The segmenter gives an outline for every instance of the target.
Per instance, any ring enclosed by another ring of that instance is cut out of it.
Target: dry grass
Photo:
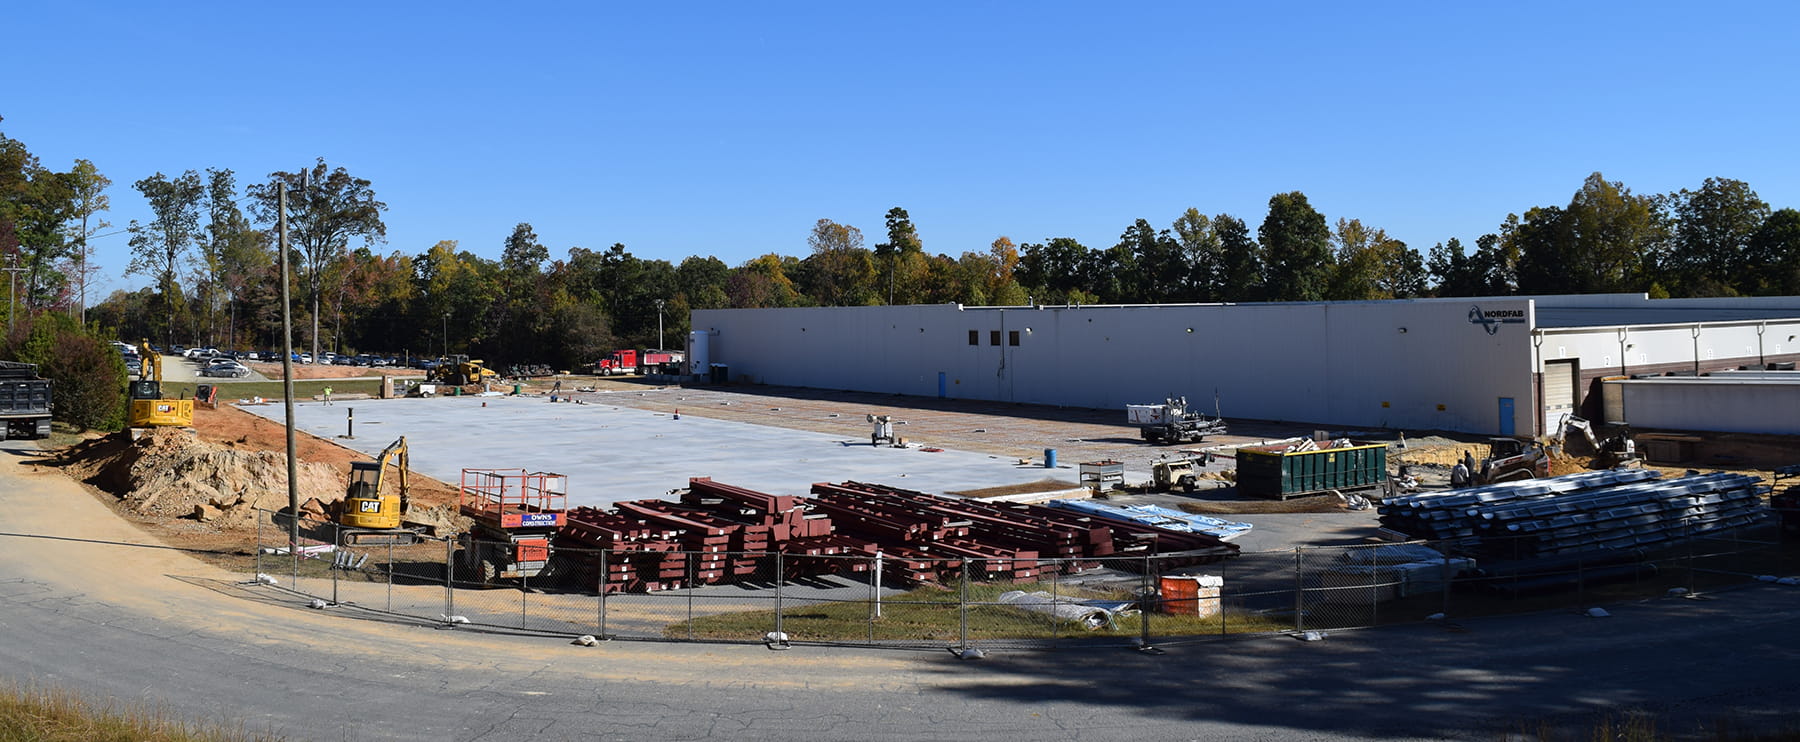
[[[245,740],[281,740],[273,734],[254,734],[241,730],[193,723],[175,718],[166,707],[141,705],[117,706],[111,704],[100,706],[81,701],[71,694],[58,690],[0,684],[0,742],[235,742]]]

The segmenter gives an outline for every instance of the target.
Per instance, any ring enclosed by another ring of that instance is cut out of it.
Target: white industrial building
[[[1542,435],[1570,413],[1598,420],[1607,412],[1601,393],[1603,377],[1706,373],[1743,367],[1763,369],[1800,360],[1800,297],[1652,300],[1642,293],[1307,303],[974,307],[953,304],[867,307],[697,310],[691,314],[690,358],[700,374],[710,366],[737,382],[1062,406],[1121,409],[1179,394],[1210,413],[1215,395],[1226,418],[1507,435]],[[1737,380],[1731,393],[1687,382],[1617,396],[1610,417],[1640,427],[1800,434],[1800,383],[1776,373],[1773,379]],[[1729,421],[1707,418],[1730,409]],[[1721,393],[1735,400],[1721,407]]]

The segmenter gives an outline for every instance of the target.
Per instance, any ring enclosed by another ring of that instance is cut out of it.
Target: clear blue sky
[[[59,170],[84,157],[110,177],[115,228],[149,215],[132,182],[155,172],[232,168],[243,184],[323,158],[369,180],[387,205],[388,250],[417,254],[441,239],[493,258],[516,223],[529,222],[555,257],[621,242],[642,259],[713,255],[733,266],[768,251],[803,257],[809,227],[822,217],[860,227],[869,246],[884,240],[883,214],[894,205],[909,209],[929,252],[961,255],[1005,234],[1021,244],[1064,235],[1102,249],[1139,217],[1164,228],[1189,206],[1260,224],[1271,194],[1299,189],[1329,219],[1358,218],[1420,249],[1493,231],[1508,212],[1565,202],[1593,170],[1642,193],[1694,188],[1711,175],[1745,180],[1775,207],[1800,207],[1800,3],[1465,3],[798,3],[22,2],[7,8],[0,129]],[[95,243],[106,290],[147,283],[121,275],[129,257],[123,233]]]

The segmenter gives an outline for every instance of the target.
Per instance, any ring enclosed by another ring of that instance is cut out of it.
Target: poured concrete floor
[[[872,447],[868,438],[799,430],[607,404],[589,395],[582,403],[556,402],[541,396],[467,397],[344,401],[328,406],[313,401],[295,405],[296,428],[373,455],[400,436],[407,437],[412,469],[449,483],[457,482],[463,468],[515,468],[567,475],[570,506],[603,505],[625,500],[657,498],[686,485],[689,477],[704,477],[773,494],[805,494],[813,482],[866,481],[939,494],[946,492],[1059,479],[1077,485],[1073,463],[1052,470],[995,454],[944,449]],[[243,409],[279,421],[282,407],[252,406]],[[354,410],[354,439],[347,438],[350,410]]]

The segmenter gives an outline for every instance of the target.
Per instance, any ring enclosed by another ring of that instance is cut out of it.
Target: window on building
[[[1001,343],[1000,336],[1000,331],[996,330],[992,330],[990,333],[990,345],[995,346],[999,346]]]
[[[979,330],[968,330],[968,344],[972,346],[979,346]]]
[[[1020,331],[1013,330],[1008,332],[1008,346],[1020,346]]]

